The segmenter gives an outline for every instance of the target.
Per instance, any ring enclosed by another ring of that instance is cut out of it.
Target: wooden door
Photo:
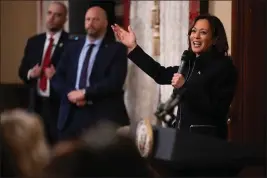
[[[231,108],[230,137],[229,139],[234,142],[249,143],[256,145],[260,145],[260,147],[266,147],[266,109],[267,111],[266,102],[266,86],[267,76],[266,70],[267,66],[265,53],[266,49],[266,35],[267,31],[266,26],[266,0],[232,0],[232,55],[234,62],[238,69],[239,75],[239,80],[236,95]],[[256,168],[249,172],[245,173],[245,175],[265,176],[265,167]]]

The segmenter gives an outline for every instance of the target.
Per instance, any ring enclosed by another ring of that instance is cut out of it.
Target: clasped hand
[[[41,76],[42,71],[42,67],[38,64],[37,64],[31,69],[30,76],[32,78],[36,78]],[[56,71],[55,67],[53,66],[55,65],[51,65],[51,66],[45,69],[44,71],[44,75],[49,79],[51,79],[54,75]]]
[[[45,76],[49,79],[51,79],[54,75],[56,71],[54,65],[51,65],[51,66],[45,69],[44,72]]]
[[[85,93],[84,89],[80,90],[74,90],[70,92],[67,94],[68,100],[72,103],[77,105],[78,106],[84,106],[86,103],[85,97]]]

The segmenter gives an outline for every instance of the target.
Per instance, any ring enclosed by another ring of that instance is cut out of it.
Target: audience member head
[[[130,126],[125,126],[121,127],[116,130],[116,134],[119,135],[123,136],[127,136],[131,137],[131,130]]]
[[[68,12],[67,8],[63,3],[54,1],[56,2],[53,2],[49,5],[46,16],[46,26],[48,31],[52,33],[55,33],[63,29],[65,23],[67,19],[67,16]]]
[[[189,49],[193,51],[196,55],[200,55],[202,53],[210,50],[214,50],[220,54],[224,56],[228,56],[228,50],[229,48],[226,34],[225,29],[222,23],[218,17],[208,14],[204,15],[200,15],[197,17],[195,19],[192,26],[189,31],[188,35]]]
[[[85,15],[85,29],[90,40],[95,40],[99,38],[104,36],[106,34],[108,23],[107,14],[105,10],[99,6],[93,6],[88,9]]]
[[[130,137],[124,136],[120,134],[116,134],[116,129],[113,125],[105,124],[101,124],[95,128],[90,129],[86,134],[81,137],[81,145],[71,152],[68,152],[55,158],[51,163],[47,169],[47,177],[65,178],[68,177],[104,177],[102,176],[111,177],[130,177],[141,176],[148,177],[154,176],[154,173],[144,159],[140,155],[134,142]]]
[[[52,152],[54,156],[55,157],[56,157],[72,152],[77,148],[79,147],[81,143],[80,140],[76,139],[70,139],[72,140],[67,140],[61,141],[54,145],[52,151]]]
[[[39,176],[42,172],[43,168],[48,164],[50,156],[49,148],[47,146],[44,134],[43,126],[40,119],[37,115],[29,113],[19,109],[14,109],[16,110],[7,111],[1,114],[1,122],[0,127],[3,138],[6,142],[9,147],[12,154],[13,154],[19,169],[21,173],[22,177],[35,177]]]

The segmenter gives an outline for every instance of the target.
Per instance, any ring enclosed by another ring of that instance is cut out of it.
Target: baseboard
[[[0,112],[4,111],[3,110],[15,108],[27,108],[29,101],[29,89],[26,85],[22,84],[0,84]]]

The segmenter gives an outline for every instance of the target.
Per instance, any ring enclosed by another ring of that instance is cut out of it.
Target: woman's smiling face
[[[212,31],[208,20],[204,19],[199,19],[191,30],[190,36],[189,36],[191,48],[194,53],[198,55],[203,52],[206,52],[211,46],[213,42],[212,35]]]

